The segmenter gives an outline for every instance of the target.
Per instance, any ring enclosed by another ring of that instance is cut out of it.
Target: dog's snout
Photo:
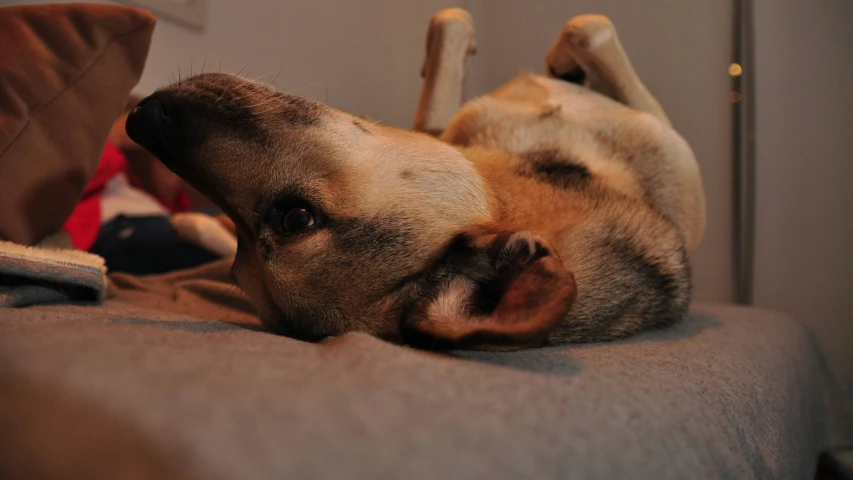
[[[168,122],[172,120],[171,118],[170,111],[162,100],[152,95],[144,99],[134,108],[133,112],[148,116],[155,121]]]
[[[132,140],[148,150],[167,164],[171,161],[174,153],[179,146],[178,126],[174,108],[167,99],[155,94],[144,99],[132,110],[128,116],[125,127],[127,134]]]

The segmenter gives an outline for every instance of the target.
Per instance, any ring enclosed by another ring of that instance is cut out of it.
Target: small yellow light
[[[741,98],[741,94],[738,92],[734,91],[732,92],[731,93],[731,101],[732,103],[736,103],[740,102]]]
[[[735,77],[740,76],[743,72],[743,70],[740,64],[736,63],[733,63],[729,66],[728,71],[729,75]]]

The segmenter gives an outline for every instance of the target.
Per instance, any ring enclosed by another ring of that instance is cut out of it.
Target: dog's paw
[[[494,260],[495,268],[499,272],[503,271],[509,268],[523,268],[550,254],[550,249],[539,239],[530,232],[524,231],[514,233],[508,237],[503,245],[499,248]]]
[[[584,85],[587,80],[586,68],[595,61],[595,52],[609,41],[615,38],[615,29],[610,19],[602,15],[587,14],[575,17],[567,21],[564,25],[560,35],[549,51],[546,58],[546,64],[549,76],[572,83]]]
[[[473,19],[469,12],[461,8],[447,8],[439,12],[432,17],[430,24],[430,28],[440,28],[445,35],[451,35],[455,37],[465,39],[469,41],[469,53],[475,53],[476,49],[475,29]]]
[[[460,8],[447,8],[437,13],[431,18],[428,35],[428,43],[440,37],[443,42],[447,42],[454,45],[454,51],[460,50],[464,50],[467,56],[476,54],[477,48],[475,29],[473,19],[469,12]]]
[[[562,32],[562,40],[570,45],[579,51],[590,52],[595,50],[600,46],[614,37],[615,29],[610,19],[602,15],[588,14],[575,17],[565,23]]]

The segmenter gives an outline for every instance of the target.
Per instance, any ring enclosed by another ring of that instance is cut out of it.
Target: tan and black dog
[[[466,11],[451,8],[434,16],[429,27],[422,96],[415,129],[428,134],[381,126],[306,99],[226,74],[199,74],[155,93],[142,102],[127,120],[127,134],[219,205],[235,223],[239,244],[232,273],[253,301],[266,327],[278,333],[311,341],[356,330],[428,348],[522,348],[556,343],[611,340],[679,321],[687,310],[691,292],[689,258],[699,243],[705,227],[704,197],[695,156],[633,71],[608,18],[586,15],[569,20],[547,56],[548,76],[524,74],[489,95],[461,106],[465,61],[475,48],[473,22]]]

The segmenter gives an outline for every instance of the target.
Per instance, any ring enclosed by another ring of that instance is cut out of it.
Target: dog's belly
[[[622,123],[633,118],[645,115],[584,87],[532,74],[524,74],[514,79],[490,94],[473,100],[465,105],[444,132],[442,139],[450,143],[469,146],[476,145],[519,153],[540,149],[545,146],[596,143],[596,134],[603,130],[609,130],[616,121]]]
[[[677,225],[687,240],[688,251],[694,251],[704,229],[704,199],[699,171],[692,152],[686,142],[670,127],[651,115],[633,109],[581,86],[532,74],[523,74],[490,94],[467,103],[441,136],[445,141],[464,146],[476,146],[506,151],[522,156],[547,152],[570,163],[581,165],[613,191],[645,202],[656,211]]]
[[[468,103],[460,112],[445,132],[443,139],[456,145],[481,147],[508,152],[526,157],[546,155],[563,162],[581,166],[616,191],[632,197],[642,197],[643,193],[636,171],[621,157],[611,153],[611,137],[622,133],[613,131],[614,126],[641,114],[605,97],[580,86],[531,74],[518,77],[491,94]]]

